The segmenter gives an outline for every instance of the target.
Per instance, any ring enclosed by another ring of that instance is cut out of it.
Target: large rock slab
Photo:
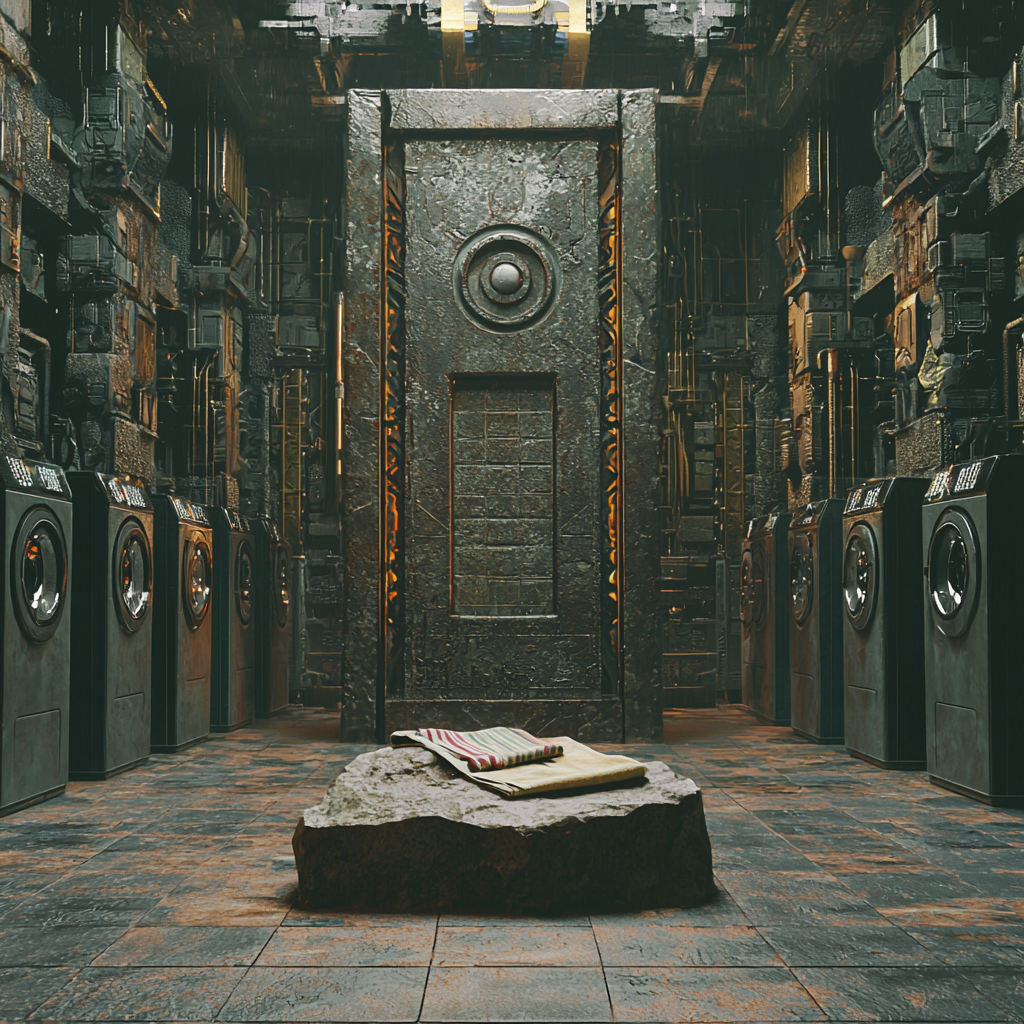
[[[356,757],[333,783],[321,804],[305,811],[292,838],[299,879],[299,903],[304,906],[419,912],[455,910],[532,914],[577,911],[633,910],[694,905],[714,896],[711,850],[699,787],[659,762],[649,764],[645,782],[602,791],[580,791],[509,800],[464,778],[423,749],[383,748]]]

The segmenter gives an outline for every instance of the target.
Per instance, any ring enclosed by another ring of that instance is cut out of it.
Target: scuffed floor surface
[[[888,773],[849,757],[844,750],[802,743],[787,729],[763,728],[734,708],[666,715],[666,746],[613,748],[669,763],[703,787],[721,895],[714,903],[697,909],[544,920],[305,913],[293,908],[295,882],[290,839],[300,809],[317,802],[344,762],[367,748],[337,745],[335,714],[298,710],[174,755],[155,755],[147,765],[104,783],[73,783],[65,796],[0,820],[0,1020],[402,1021],[1024,1021],[1024,812],[995,810],[931,786],[923,774]]]

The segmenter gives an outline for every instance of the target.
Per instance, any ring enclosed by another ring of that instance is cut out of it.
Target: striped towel
[[[420,729],[404,734],[403,739],[417,737],[435,746],[440,747],[468,763],[469,768],[476,771],[501,769],[562,755],[563,747],[559,744],[539,739],[519,728],[497,727],[473,732],[460,732],[442,729]],[[397,745],[394,740],[399,733],[392,737],[392,745]]]

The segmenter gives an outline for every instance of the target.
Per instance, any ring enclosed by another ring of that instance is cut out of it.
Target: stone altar
[[[711,850],[699,787],[659,762],[649,763],[645,781],[597,791],[572,791],[510,801],[473,783],[439,762],[428,750],[388,747],[360,755],[337,777],[320,805],[305,810],[293,837],[301,906],[385,910],[399,912],[478,911],[530,914],[646,909],[692,905],[714,897]]]

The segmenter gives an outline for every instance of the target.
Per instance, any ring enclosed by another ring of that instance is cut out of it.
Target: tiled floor
[[[616,749],[667,762],[702,785],[721,893],[715,902],[695,909],[540,920],[305,912],[293,907],[295,876],[289,840],[299,812],[317,801],[345,761],[366,748],[337,745],[335,715],[301,710],[174,755],[155,755],[147,765],[104,783],[74,783],[65,796],[0,820],[0,1020],[437,1021],[571,1020],[576,1021],[1023,1021],[1024,1012],[1024,812],[991,809],[929,785],[925,775],[885,772],[849,757],[842,749],[802,743],[789,730],[760,727],[736,709],[666,715],[666,745]]]

